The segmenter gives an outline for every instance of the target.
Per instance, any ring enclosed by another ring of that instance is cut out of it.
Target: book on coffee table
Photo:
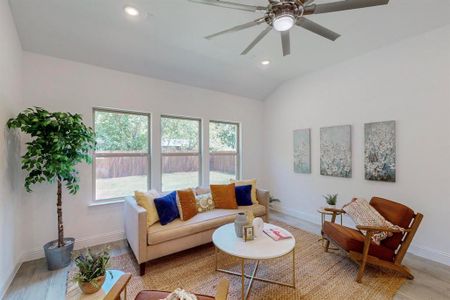
[[[288,239],[292,238],[292,236],[287,234],[282,231],[278,229],[270,228],[268,228],[263,230],[265,234],[266,234],[274,240],[277,241],[281,240]]]

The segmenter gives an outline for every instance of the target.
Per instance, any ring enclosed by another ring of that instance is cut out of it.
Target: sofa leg
[[[139,263],[140,273],[139,271],[140,276],[144,276],[145,274],[145,270],[146,264],[145,262],[140,264]]]

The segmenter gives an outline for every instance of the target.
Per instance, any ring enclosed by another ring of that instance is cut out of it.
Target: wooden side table
[[[332,216],[333,214],[333,212],[325,210],[326,209],[322,207],[317,210],[317,212],[321,214],[321,228],[323,229],[324,222],[326,221],[326,216]],[[340,225],[344,224],[343,223],[342,219],[344,218],[342,216],[343,214],[339,212],[336,212],[336,215],[340,216]],[[322,247],[325,247],[324,243],[323,243],[325,239],[322,236],[318,241],[322,243]],[[338,250],[338,248],[335,248],[329,247],[329,250]]]
[[[66,296],[66,300],[103,300],[114,287],[119,280],[122,276],[127,275],[123,272],[118,270],[108,270],[106,276],[105,281],[100,290],[95,293],[87,295],[82,292],[77,283],[72,284],[74,285],[68,287]],[[126,299],[126,286],[125,289],[125,295],[124,299]]]

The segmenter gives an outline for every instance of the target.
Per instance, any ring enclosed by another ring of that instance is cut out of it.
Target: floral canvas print
[[[395,121],[385,121],[387,122],[366,123],[364,128],[365,140],[365,178],[369,180],[391,182],[396,182],[396,130]]]
[[[300,130],[295,130],[293,136],[294,170],[295,173],[311,173],[311,154],[310,133],[310,129],[298,129]]]
[[[351,142],[351,125],[345,125],[341,126],[325,127],[320,129],[320,175],[331,176],[350,178],[352,175],[352,164],[351,157],[352,159]]]

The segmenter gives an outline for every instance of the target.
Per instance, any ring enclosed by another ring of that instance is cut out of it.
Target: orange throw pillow
[[[224,185],[210,185],[211,192],[212,196],[215,206],[215,208],[230,209],[237,209],[238,207],[235,194],[235,185],[233,182],[232,184]]]
[[[181,220],[185,221],[190,219],[196,215],[197,213],[197,208],[195,195],[192,189],[187,189],[189,190],[181,190],[177,191],[180,216]]]

